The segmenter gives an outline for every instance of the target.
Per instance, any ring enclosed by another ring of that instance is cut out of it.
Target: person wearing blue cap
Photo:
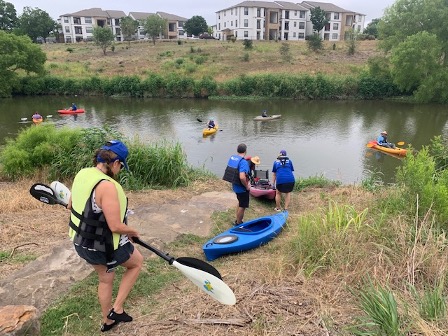
[[[281,150],[279,155],[273,165],[272,173],[273,173],[272,183],[276,186],[276,194],[275,198],[276,204],[275,211],[281,211],[281,200],[283,194],[284,196],[284,210],[288,210],[290,202],[290,193],[294,190],[295,180],[293,173],[294,169],[292,161],[288,158],[285,150]]]
[[[123,307],[126,299],[140,273],[143,263],[143,258],[140,252],[134,248],[131,239],[139,236],[138,231],[127,225],[127,198],[122,187],[115,179],[123,168],[129,170],[127,162],[128,150],[124,143],[116,139],[108,142],[95,152],[93,160],[94,167],[81,169],[77,174],[73,182],[71,197],[68,208],[72,209],[69,225],[69,235],[79,256],[92,265],[99,277],[98,296],[102,312],[102,332],[108,331],[120,322],[132,322],[132,317],[125,312]],[[126,268],[121,281],[116,298],[112,305],[112,293],[115,274],[113,270],[120,265]]]

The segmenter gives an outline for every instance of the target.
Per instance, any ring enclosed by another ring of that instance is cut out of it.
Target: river
[[[52,122],[58,127],[85,127],[109,125],[117,129],[130,138],[137,136],[143,141],[148,143],[161,140],[178,141],[182,144],[189,162],[196,167],[203,167],[221,177],[229,156],[235,152],[238,144],[244,142],[248,147],[248,155],[259,156],[262,164],[257,169],[272,169],[272,164],[280,150],[284,149],[294,164],[296,177],[323,176],[346,184],[359,183],[373,171],[381,172],[385,182],[393,182],[396,168],[401,164],[400,159],[388,156],[366,147],[367,142],[376,138],[382,130],[387,130],[391,142],[403,141],[417,149],[429,143],[434,135],[447,135],[447,118],[446,105],[423,105],[385,101],[297,101],[289,100],[225,101],[185,99],[126,99],[87,97],[23,97],[0,100],[0,145],[5,143],[5,137],[14,137],[22,127],[32,127],[31,116],[37,110],[44,118],[44,122]],[[220,130],[214,135],[203,138],[202,131],[208,118],[214,118]],[[59,115],[56,110],[69,106],[73,101],[87,113],[76,115]],[[270,115],[281,114],[281,119],[270,121],[253,121],[265,108]],[[27,117],[27,122],[20,121]]]

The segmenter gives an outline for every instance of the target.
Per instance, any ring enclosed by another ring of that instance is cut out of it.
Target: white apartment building
[[[301,3],[297,3],[282,1],[269,2],[265,1],[244,1],[238,4],[216,12],[216,26],[214,26],[213,34],[216,39],[223,40],[233,39],[242,40],[246,39],[257,40],[305,40],[306,36],[313,34],[313,26],[310,19],[311,15],[310,10],[314,8],[319,7],[326,12],[329,22],[321,32],[322,38],[325,40],[336,41],[343,40],[349,29],[357,29],[361,32],[364,28],[365,15],[346,10],[330,3],[304,1]]]
[[[110,27],[114,34],[116,41],[123,41],[120,24],[122,18],[127,16],[124,11],[112,10],[103,10],[100,8],[92,8],[83,10],[73,13],[65,14],[59,17],[58,21],[61,25],[65,43],[79,42],[84,41],[89,41],[93,39],[93,27],[98,26],[102,27],[106,26]],[[148,39],[143,26],[145,20],[152,15],[157,15],[163,18],[167,21],[166,33],[160,36],[160,38],[173,39],[182,38],[186,37],[183,28],[186,18],[163,12],[152,13],[136,12],[130,12],[129,16],[140,23],[135,38],[138,39]]]
[[[120,24],[120,18],[127,16],[123,11],[113,10],[103,10],[100,8],[91,8],[72,13],[61,15],[58,20],[61,25],[64,36],[64,42],[68,43],[93,40],[93,27],[98,26],[102,27],[109,26],[112,30],[117,41],[121,41],[122,39]]]

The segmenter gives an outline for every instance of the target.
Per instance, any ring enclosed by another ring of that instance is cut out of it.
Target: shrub
[[[317,52],[323,49],[323,42],[321,38],[318,34],[314,34],[307,36],[307,44],[309,49],[315,52]]]
[[[243,42],[244,49],[252,49],[253,47],[253,41],[248,39],[244,39]]]

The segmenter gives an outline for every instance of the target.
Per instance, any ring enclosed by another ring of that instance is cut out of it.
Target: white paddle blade
[[[58,181],[53,181],[50,185],[51,189],[53,190],[55,195],[58,200],[66,204],[68,204],[71,194],[70,190],[62,183]]]
[[[233,305],[236,303],[236,299],[235,295],[231,289],[221,280],[211,274],[198,269],[193,268],[183,265],[176,261],[174,261],[172,265],[178,269],[198,287],[206,293],[221,303],[227,305]]]

